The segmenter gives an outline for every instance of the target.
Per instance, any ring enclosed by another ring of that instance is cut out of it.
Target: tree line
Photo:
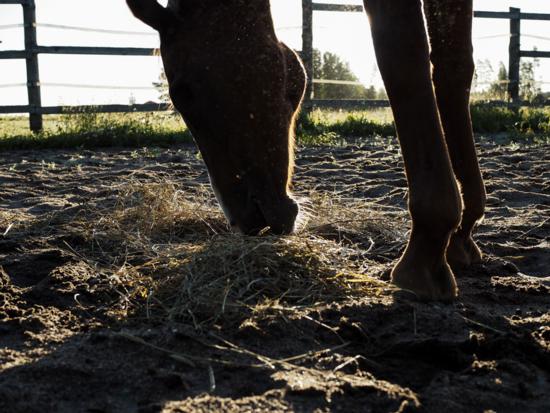
[[[476,68],[472,88],[472,98],[479,100],[509,100],[508,91],[509,78],[507,69],[503,62],[499,63],[496,73],[491,63],[488,59],[476,61]],[[528,102],[544,101],[550,98],[550,93],[541,91],[541,82],[539,81],[537,72],[540,67],[540,59],[535,58],[531,59],[523,59],[520,64],[520,78],[519,91],[520,99]]]

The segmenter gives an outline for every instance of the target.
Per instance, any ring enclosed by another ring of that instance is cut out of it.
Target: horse
[[[294,126],[306,91],[307,76],[299,56],[276,37],[269,0],[169,0],[165,8],[155,0],[126,0],[134,15],[159,33],[162,56],[172,101],[191,132],[206,164],[215,195],[231,227],[244,234],[256,235],[268,229],[274,234],[288,234],[294,232],[299,207],[290,190],[294,156]],[[402,151],[409,190],[408,205],[412,226],[407,246],[391,273],[392,282],[399,287],[414,292],[419,299],[451,301],[457,297],[457,286],[454,273],[481,260],[482,254],[471,235],[484,214],[486,194],[475,148],[469,108],[470,88],[474,71],[472,39],[473,0],[363,0],[369,20],[377,60],[390,102]]]

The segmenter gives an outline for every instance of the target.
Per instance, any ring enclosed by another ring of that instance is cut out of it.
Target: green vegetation
[[[550,135],[550,107],[540,108],[521,108],[517,110],[501,107],[492,107],[481,104],[473,104],[471,110],[474,129],[475,133],[488,133],[492,134],[497,133],[506,132],[516,137],[533,137],[537,135],[548,138]]]
[[[45,116],[44,131],[38,134],[32,134],[28,129],[28,121],[26,117],[8,117],[0,118],[0,150],[13,149],[47,149],[80,147],[84,148],[122,146],[136,147],[151,146],[166,146],[186,142],[191,142],[191,135],[182,125],[178,115],[167,113],[102,114],[91,112],[84,113],[80,112],[55,116]]]
[[[360,84],[344,84],[314,83],[314,93],[315,99],[379,99],[384,100],[388,98],[384,88],[377,89],[372,84],[368,87]],[[359,78],[352,70],[349,63],[345,61],[339,56],[330,52],[321,53],[318,49],[313,50],[313,68],[316,79],[332,80],[352,82],[360,82]]]
[[[395,129],[390,109],[374,109],[376,110],[348,112],[315,110],[308,114],[302,113],[298,122],[296,134],[298,144],[307,145],[312,145],[335,144],[351,137],[380,136],[386,137],[395,136]]]
[[[105,114],[89,113],[78,113],[45,117],[45,131],[39,134],[33,134],[28,131],[27,119],[23,117],[0,117],[0,150],[17,149],[70,148],[80,147],[84,148],[122,146],[130,147],[165,146],[193,141],[178,114],[162,113]],[[339,144],[347,138],[366,138],[374,136],[391,137],[396,134],[390,109],[374,109],[376,110],[350,112],[338,111],[315,110],[307,114],[303,112],[297,123],[297,141],[299,145]],[[472,116],[475,132],[481,134],[502,134],[506,139],[516,141],[528,139],[540,142],[548,142],[550,138],[550,107],[542,108],[522,108],[517,110],[474,103],[472,107]]]
[[[299,143],[308,144],[335,144],[346,138],[376,136],[388,137],[396,135],[395,127],[390,109],[379,109],[375,110],[355,112],[315,111],[307,115],[303,115],[298,123],[297,135]],[[480,103],[474,103],[471,107],[473,126],[476,134],[504,134],[503,138],[510,140],[533,140],[539,142],[546,142],[550,140],[550,107],[542,108],[521,108],[517,110],[504,107],[495,107]]]

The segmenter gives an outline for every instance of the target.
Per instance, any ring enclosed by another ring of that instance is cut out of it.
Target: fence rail
[[[42,116],[50,114],[75,113],[84,110],[93,110],[99,112],[139,112],[168,110],[170,105],[162,104],[110,105],[88,106],[42,106],[38,58],[38,54],[93,55],[141,56],[155,56],[158,49],[150,48],[57,46],[38,46],[36,29],[41,26],[75,30],[83,28],[68,26],[37,24],[35,0],[0,0],[0,5],[21,5],[23,9],[23,25],[8,25],[24,28],[25,49],[0,51],[0,59],[22,59],[26,60],[27,78],[28,105],[0,106],[0,114],[28,113],[30,129],[36,132],[42,130],[43,124]],[[324,108],[366,108],[389,107],[389,102],[385,100],[321,100],[315,99],[313,87],[314,83],[325,83],[330,81],[315,78],[313,63],[313,24],[315,12],[341,12],[354,13],[365,12],[362,5],[353,5],[317,3],[313,0],[302,0],[303,19],[302,30],[302,49],[301,56],[308,75],[305,106],[309,108],[315,107]],[[474,11],[474,18],[506,19],[510,21],[509,46],[509,66],[508,93],[513,104],[521,104],[519,97],[520,71],[520,61],[521,57],[536,58],[550,58],[550,51],[521,50],[521,20],[550,21],[550,14],[534,13],[523,13],[517,8],[510,8],[508,12]],[[141,33],[85,28],[89,31],[135,35]],[[497,105],[504,105],[508,102],[492,102]],[[1,85],[6,87],[15,85]]]
[[[131,56],[151,56],[155,54],[158,49],[150,48],[137,48],[115,47],[91,47],[69,46],[36,46],[25,50],[4,51],[0,51],[0,59],[25,59],[32,55],[41,54],[54,54],[77,55],[108,55]]]
[[[171,106],[170,104],[160,103],[146,103],[144,104],[125,105],[121,104],[73,106],[35,106],[27,105],[5,106],[0,106],[0,114],[9,114],[28,113],[32,115],[48,115],[92,112],[103,113],[145,112],[165,111],[170,110]]]

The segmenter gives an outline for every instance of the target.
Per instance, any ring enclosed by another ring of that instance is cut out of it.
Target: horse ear
[[[173,23],[175,19],[175,17],[170,10],[162,6],[155,0],[126,0],[127,3],[134,16],[159,32],[165,29]]]

